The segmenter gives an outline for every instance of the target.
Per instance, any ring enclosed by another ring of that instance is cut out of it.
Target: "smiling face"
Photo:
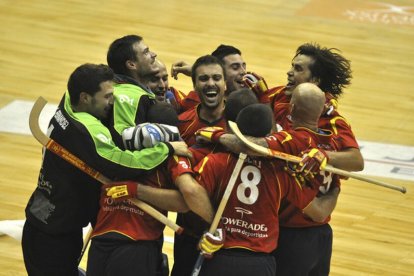
[[[199,96],[202,106],[210,109],[214,109],[223,103],[224,95],[226,88],[226,84],[224,78],[222,67],[218,64],[210,64],[206,65],[201,65],[196,69],[195,74],[195,79],[194,88],[197,92]]]
[[[136,55],[135,57],[135,61],[128,61],[129,63],[129,67],[136,72],[138,76],[142,77],[147,75],[155,71],[156,70],[155,59],[157,55],[154,52],[150,51],[149,47],[141,40],[141,41],[134,43],[132,46]]]
[[[313,64],[314,61],[312,57],[300,54],[295,57],[292,61],[292,66],[287,73],[288,78],[288,82],[286,86],[286,91],[292,93],[296,86],[302,83],[309,82],[317,85],[320,83],[312,75],[309,66]]]
[[[90,113],[92,115],[101,120],[106,119],[111,111],[111,108],[113,104],[113,81],[105,81],[100,84],[100,90],[92,96],[83,92],[86,98],[85,100],[87,108],[86,112]]]
[[[161,102],[165,101],[165,94],[169,86],[168,81],[168,74],[167,70],[165,66],[161,61],[157,60],[156,60],[155,64],[155,68],[157,72],[148,76],[148,80],[146,84],[156,96],[156,100]]]
[[[237,54],[234,54],[230,55],[223,57],[224,67],[226,71],[226,83],[227,87],[226,92],[228,94],[243,87],[244,87],[242,80],[243,75],[247,74],[246,73],[246,64],[242,58],[241,55]]]

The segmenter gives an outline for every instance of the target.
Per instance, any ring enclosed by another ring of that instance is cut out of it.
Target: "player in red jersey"
[[[248,158],[243,167],[224,211],[222,219],[226,234],[226,238],[223,248],[217,252],[213,258],[204,262],[200,275],[274,275],[276,271],[276,262],[270,253],[277,247],[278,227],[278,212],[282,198],[286,197],[300,208],[304,208],[312,200],[316,193],[314,189],[306,186],[302,187],[297,179],[284,172],[284,162],[272,159],[257,157],[259,158]],[[199,181],[207,190],[210,195],[214,205],[218,206],[238,157],[234,153],[222,152],[208,155],[195,169],[198,174]],[[263,137],[271,132],[272,124],[272,111],[268,106],[261,104],[254,104],[248,106],[241,111],[237,118],[237,123],[242,133],[256,137]],[[298,147],[302,147],[303,141],[295,141],[300,134],[295,135],[289,142],[293,145],[298,142]],[[306,134],[310,146],[315,145],[310,137]]]
[[[178,126],[180,131],[181,136],[188,146],[195,145],[195,133],[198,129],[209,126],[218,126],[224,128],[225,122],[223,118],[224,102],[224,92],[226,89],[225,81],[226,77],[223,66],[217,58],[210,55],[199,57],[192,67],[192,80],[195,90],[198,94],[201,101],[199,105],[179,115],[180,122]]]
[[[182,276],[191,275],[192,270],[198,256],[199,256],[199,252],[197,249],[197,245],[203,232],[208,228],[206,221],[199,218],[200,217],[191,212],[188,212],[184,214],[178,214],[177,219],[177,223],[182,226],[192,234],[175,235],[174,252],[174,265],[171,272],[171,276]],[[253,92],[248,89],[244,88],[233,92],[227,99],[226,106],[224,111],[224,115],[227,120],[235,121],[238,114],[241,109],[251,104],[257,103],[257,99]],[[205,143],[219,138],[217,135],[204,140],[203,144],[199,143],[189,148],[193,155],[193,160],[190,160],[180,157],[181,161],[186,163],[189,168],[195,165],[204,158],[207,154],[224,150],[221,145],[214,143]],[[192,174],[181,174],[180,177],[187,177],[192,178]],[[215,128],[216,132],[221,129]]]
[[[98,215],[97,222],[92,235],[92,241],[88,259],[88,275],[102,275],[119,273],[123,275],[134,275],[138,272],[144,275],[155,275],[159,267],[163,233],[165,226],[126,200],[120,204],[115,202],[122,200],[106,196],[109,188],[113,189],[126,186],[126,196],[134,196],[155,206],[166,215],[166,210],[179,212],[188,210],[187,204],[195,212],[208,221],[212,221],[213,211],[205,190],[197,183],[189,183],[185,173],[191,172],[191,168],[174,156],[157,168],[155,172],[139,179],[139,184],[135,182],[122,182],[114,184],[103,190],[100,202],[101,207]],[[148,110],[148,121],[173,125],[178,119],[173,107],[165,103],[157,103]],[[181,193],[176,191],[177,187]],[[127,256],[137,256],[133,258]]]
[[[334,134],[331,146],[335,151],[327,151],[330,164],[341,169],[357,171],[363,169],[363,159],[354,135],[348,122],[333,107],[337,106],[337,98],[343,93],[343,89],[349,85],[352,76],[349,61],[333,49],[323,48],[316,44],[304,44],[297,49],[296,54],[292,61],[292,67],[288,72],[288,84],[283,87],[275,88],[272,99],[275,117],[276,121],[285,128],[289,128],[292,123],[286,103],[290,100],[293,89],[298,85],[304,82],[311,82],[317,85],[325,92],[327,108],[319,121],[319,127],[331,130]],[[309,208],[310,215],[319,212],[317,223],[305,216],[298,210],[291,206],[287,207],[281,213],[281,233],[279,241],[280,245],[275,254],[277,261],[281,264],[278,268],[278,275],[328,275],[330,268],[330,260],[332,252],[332,230],[328,223],[332,212],[335,206],[339,192],[339,181],[334,181],[330,188],[325,189]],[[327,182],[332,179],[332,175],[327,174],[322,177]],[[309,241],[309,237],[313,237],[312,242],[307,242],[305,247],[303,243],[305,239]],[[294,260],[297,265],[291,266],[286,264]],[[323,201],[327,204],[319,204]]]
[[[348,123],[344,118],[340,116],[334,107],[337,106],[337,99],[343,93],[343,89],[349,85],[352,77],[350,66],[350,62],[341,55],[334,49],[323,48],[316,44],[303,44],[297,49],[296,54],[292,61],[292,68],[287,72],[288,78],[288,85],[273,88],[270,96],[275,114],[275,120],[286,127],[286,120],[290,120],[288,116],[280,116],[280,113],[284,114],[291,97],[291,94],[295,87],[301,83],[306,82],[313,83],[319,87],[325,92],[326,100],[329,107],[320,118],[319,127],[332,130],[335,135],[334,139],[343,145],[339,152],[329,152],[330,164],[339,168],[351,171],[358,171],[363,169],[363,159],[356,141]]]
[[[225,98],[232,92],[244,87],[242,78],[246,71],[246,64],[243,59],[241,51],[235,47],[230,45],[225,45],[221,44],[213,51],[211,55],[215,56],[223,63],[226,76],[226,88]],[[192,108],[201,102],[196,91],[190,91],[184,99],[180,103],[182,112]],[[181,73],[190,76],[191,74],[191,66],[185,62],[181,61],[172,65],[171,71],[171,75],[176,79],[178,74]]]
[[[318,146],[325,150],[331,150],[336,148],[335,142],[325,138],[335,135],[327,135],[330,131],[317,131],[318,117],[312,114],[321,114],[322,110],[321,108],[318,113],[314,109],[317,105],[315,95],[319,95],[319,107],[324,101],[324,95],[318,87],[309,83],[297,85],[290,104],[292,127],[288,130],[275,133],[265,139],[254,139],[253,142],[267,144],[274,150],[289,152],[295,155],[295,147],[288,146],[294,137],[294,133],[306,131],[320,136],[313,138],[318,141]],[[339,190],[337,187],[339,183],[337,176],[326,175],[321,173],[316,179],[322,184],[321,191],[326,194],[321,197],[314,199],[311,204],[303,210],[299,209],[292,205],[288,206],[285,201],[281,208],[281,225],[287,221],[287,218],[291,218],[292,225],[303,226],[303,221],[311,222],[313,220],[321,223],[325,221],[335,206],[337,197]],[[304,266],[307,260],[314,258],[326,259],[330,259],[329,251],[322,256],[310,250],[302,252],[306,245],[311,243],[307,240],[306,242],[301,237],[295,237],[301,245],[296,247],[292,246],[295,241],[290,240],[286,242],[284,239],[279,239],[281,250],[276,250],[276,252],[288,251],[283,253],[283,256],[292,256],[289,260],[277,258],[278,268],[278,273],[287,267],[295,276],[294,270]],[[295,260],[295,266],[290,265],[292,260],[296,256],[301,256],[300,260]],[[225,134],[219,140],[223,142],[223,138],[228,138],[229,134]],[[281,237],[284,237],[284,228],[281,228]],[[288,253],[289,250],[295,252],[294,256]],[[300,153],[296,147],[296,154]],[[329,242],[327,248],[331,248]],[[309,249],[315,248],[310,245]],[[320,233],[323,234],[323,228]],[[295,132],[291,132],[293,128]]]

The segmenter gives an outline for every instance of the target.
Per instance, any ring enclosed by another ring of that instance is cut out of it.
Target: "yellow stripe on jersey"
[[[208,157],[204,157],[202,161],[202,164],[199,169],[198,172],[200,175],[203,171],[204,167],[207,162],[209,158]]]
[[[277,205],[277,209],[279,210],[276,210],[278,213],[281,205],[282,195],[281,197],[282,191],[282,189],[280,183],[281,183],[279,179],[277,172],[276,174],[276,178],[279,191],[279,195]],[[273,171],[276,171],[276,167],[274,166],[273,161],[271,164],[273,168]]]
[[[270,98],[271,98],[278,94],[283,90],[284,90],[285,86],[283,86],[278,89],[273,93],[267,96]]]
[[[282,144],[289,141],[293,139],[291,135],[287,132],[285,131],[280,131],[286,135],[285,139],[281,142]]]
[[[349,127],[350,125],[346,119],[340,116],[337,116],[330,120],[330,121],[332,128],[333,131],[336,136],[338,133],[336,126],[336,122],[337,120],[341,120],[345,122]]]

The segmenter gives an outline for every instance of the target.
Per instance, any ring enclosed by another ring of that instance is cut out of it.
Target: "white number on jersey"
[[[241,174],[241,180],[242,182],[238,185],[237,190],[237,199],[245,204],[251,205],[254,204],[257,200],[259,196],[259,190],[257,186],[260,182],[261,178],[261,174],[259,169],[254,166],[248,165],[242,169]]]

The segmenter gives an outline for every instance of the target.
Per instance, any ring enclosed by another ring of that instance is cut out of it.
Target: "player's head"
[[[305,122],[312,125],[317,126],[318,121],[321,114],[324,108],[325,99],[325,95],[319,87],[312,83],[302,83],[297,85],[292,94],[290,104],[292,120],[294,122]]]
[[[258,100],[254,92],[247,88],[243,88],[233,92],[227,97],[225,105],[224,114],[226,121],[231,121],[235,122],[238,114],[245,107],[252,104],[258,103]]]
[[[212,55],[216,57],[223,63],[226,75],[226,86],[227,84],[226,95],[227,95],[234,91],[243,87],[243,83],[242,78],[246,71],[246,64],[243,59],[241,51],[234,46],[226,45],[221,44],[216,50],[212,52]]]
[[[307,43],[298,47],[295,55],[292,61],[292,68],[287,72],[288,78],[287,90],[293,91],[296,85],[305,82],[310,82],[319,86],[322,91],[331,93],[335,97],[337,97],[343,93],[343,88],[347,87],[350,83],[352,78],[352,73],[350,65],[350,61],[343,57],[336,48],[330,48],[322,47],[317,44]]]
[[[148,46],[144,42],[142,37],[137,35],[128,35],[117,39],[110,45],[107,55],[107,61],[109,66],[113,69],[116,74],[121,74],[129,76],[138,80],[144,76],[154,71],[154,66],[156,54],[149,50]]]
[[[152,104],[147,113],[147,118],[148,122],[152,123],[167,124],[165,125],[177,126],[179,121],[178,116],[176,111],[171,104],[169,104],[165,102],[157,102],[157,103],[153,105]]]
[[[75,112],[87,112],[99,119],[105,119],[111,110],[113,102],[113,84],[114,72],[107,66],[102,64],[98,65],[92,64],[83,64],[75,69],[73,73],[70,75],[67,86],[70,98],[71,105]]]
[[[271,108],[267,105],[258,103],[249,105],[240,111],[237,117],[236,122],[242,134],[255,137],[264,137],[270,133],[272,129],[273,123],[273,114]]]
[[[154,68],[155,72],[145,76],[145,79],[144,84],[146,84],[156,96],[156,100],[160,102],[164,102],[165,100],[165,94],[169,86],[168,81],[168,73],[165,64],[158,59],[155,60]]]
[[[215,57],[211,55],[206,55],[201,57],[196,60],[192,67],[192,78],[194,89],[198,94],[202,106],[209,109],[214,109],[223,104],[224,96],[224,92],[226,88],[225,79],[225,72],[222,63]]]

